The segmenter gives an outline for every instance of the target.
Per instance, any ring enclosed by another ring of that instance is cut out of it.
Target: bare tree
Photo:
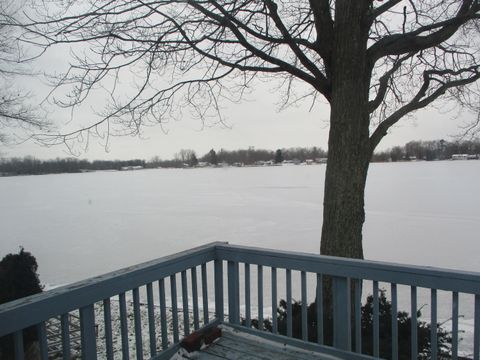
[[[81,104],[95,88],[101,86],[110,90],[111,101],[98,121],[77,131],[55,137],[52,141],[69,141],[86,134],[102,132],[101,126],[107,126],[108,130],[135,133],[151,122],[162,123],[182,113],[187,105],[192,114],[203,120],[211,116],[221,117],[219,101],[224,100],[239,100],[255,79],[268,77],[279,79],[282,99],[285,104],[307,99],[314,101],[323,95],[331,107],[328,158],[325,185],[321,254],[362,258],[362,228],[364,221],[364,191],[370,159],[374,150],[391,126],[405,116],[438,100],[454,100],[467,107],[478,101],[479,57],[479,28],[480,6],[478,0],[195,0],[97,0],[78,4],[67,1],[51,1],[47,8],[31,14],[31,21],[24,25],[25,39],[45,49],[58,44],[72,44],[78,50],[69,72],[58,79],[57,88],[71,88],[70,96],[60,105],[73,106]],[[130,94],[119,91],[118,82],[126,77],[137,84]],[[89,44],[81,50],[79,43]]]
[[[24,67],[25,57],[15,37],[16,29],[9,24],[10,18],[18,9],[15,8],[16,4],[10,1],[2,1],[0,4],[0,144],[4,144],[9,143],[12,139],[12,135],[25,137],[25,134],[33,130],[46,129],[49,125],[37,107],[32,105],[29,100],[31,94],[15,86],[15,78],[22,76],[32,76]],[[21,140],[19,137],[14,140]]]

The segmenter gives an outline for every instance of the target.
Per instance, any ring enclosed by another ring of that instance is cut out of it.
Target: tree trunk
[[[370,0],[343,0],[336,2],[333,55],[332,60],[332,89],[328,159],[325,180],[323,222],[320,254],[356,258],[363,258],[362,237],[362,227],[365,219],[364,206],[364,192],[371,153],[369,138],[369,120],[368,103],[370,75],[366,61],[368,30],[362,22],[369,7]]]

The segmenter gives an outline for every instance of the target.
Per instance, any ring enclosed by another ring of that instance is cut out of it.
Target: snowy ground
[[[115,360],[122,360],[122,347],[120,318],[119,301],[111,300],[112,335],[114,356]],[[460,337],[459,348],[459,356],[472,357],[473,341],[473,319],[463,319],[461,318],[459,322]],[[97,349],[98,359],[106,359],[105,334],[103,304],[98,302],[95,306],[95,315],[97,326]],[[129,354],[131,359],[136,359],[136,348],[133,305],[131,301],[127,300],[127,312],[128,342]],[[141,312],[143,354],[145,358],[149,358],[150,354],[150,346],[147,308],[146,304],[141,304],[140,308]],[[160,309],[158,305],[154,305],[155,318],[156,344],[157,353],[161,351],[161,340]],[[168,336],[169,344],[173,344],[173,332],[172,309],[167,307],[167,316]],[[183,314],[180,302],[178,314],[178,329],[180,338],[182,338],[184,333],[183,320]],[[79,343],[76,344],[72,343],[72,359],[80,359],[81,353]],[[451,321],[447,321],[441,325],[447,329],[451,329]],[[190,328],[193,329],[193,314],[189,312]],[[60,353],[55,356],[51,356],[51,359],[58,359],[62,357]],[[199,309],[200,314],[203,314],[202,309]],[[210,312],[210,317],[213,317],[213,312]],[[255,316],[256,310],[251,314]],[[422,318],[425,322],[429,319]],[[202,326],[202,320],[199,325]]]
[[[112,336],[113,344],[114,359],[118,360],[122,359],[122,350],[121,331],[119,301],[111,301]],[[98,359],[106,359],[105,333],[103,304],[98,302],[95,306],[95,316],[97,327],[97,349]],[[128,344],[129,354],[131,359],[136,359],[136,349],[133,303],[127,300],[127,312]],[[148,359],[150,355],[150,345],[147,306],[143,303],[140,307],[141,314],[143,355]],[[156,344],[157,351],[161,352],[161,338],[160,311],[158,306],[154,306],[155,318]],[[167,316],[168,336],[169,344],[173,343],[173,325],[171,308],[167,308]],[[72,353],[72,359],[80,359],[81,355],[80,343],[71,341]],[[179,308],[178,315],[178,328],[180,338],[183,337],[183,313]],[[189,313],[190,326],[193,330],[193,315]],[[61,358],[61,353],[57,353],[49,358],[56,359]]]

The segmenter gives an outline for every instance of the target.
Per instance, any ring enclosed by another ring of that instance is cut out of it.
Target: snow
[[[110,301],[111,312],[112,338],[114,357],[115,360],[122,360],[122,350],[121,331],[119,302],[115,300]],[[97,354],[99,359],[106,359],[105,327],[104,318],[103,303],[96,303],[94,308],[97,330]],[[133,304],[133,302],[127,299],[127,313],[128,345],[129,353],[131,358],[136,358],[136,343]],[[150,343],[147,305],[143,303],[140,305],[142,344],[143,355],[150,354]],[[155,315],[154,317],[156,336],[156,346],[157,352],[162,352],[161,341],[160,310],[159,305],[154,305],[154,311]],[[167,317],[168,337],[169,345],[173,344],[173,332],[172,309],[167,307]],[[184,333],[183,320],[183,312],[178,310],[178,330],[181,339]],[[72,346],[72,359],[81,359],[81,350],[79,346]],[[193,330],[193,316],[190,312],[189,316],[191,332]],[[55,358],[61,358],[60,354]]]
[[[37,257],[41,282],[52,286],[66,284],[214,241],[226,241],[236,244],[318,253],[321,229],[324,165],[302,166],[179,170],[149,170],[133,172],[105,172],[0,178],[0,214],[2,229],[1,254],[17,251],[21,245]],[[480,193],[477,188],[480,175],[480,161],[460,162],[426,162],[371,164],[366,192],[366,221],[364,231],[364,250],[367,259],[476,271],[480,270],[477,255],[480,251],[478,232],[480,225]],[[461,295],[460,308],[463,343],[469,344],[472,334],[473,302]],[[439,320],[449,319],[451,293],[444,296],[439,292]],[[399,306],[409,310],[409,291],[399,287]],[[269,304],[269,270],[264,268],[265,304]],[[279,298],[285,298],[284,275],[279,270]],[[293,273],[293,297],[298,299],[300,280]],[[419,288],[419,305],[429,304],[429,294],[422,294]],[[307,278],[309,302],[314,296],[313,283]],[[256,271],[251,267],[251,287],[256,290]],[[209,302],[213,303],[213,291],[209,282]],[[253,290],[251,303],[256,304],[256,295]],[[272,309],[265,309],[264,314],[270,314]],[[365,281],[365,295],[369,286]]]

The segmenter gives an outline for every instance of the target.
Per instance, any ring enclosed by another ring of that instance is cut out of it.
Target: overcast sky
[[[182,120],[169,122],[163,130],[160,126],[144,128],[141,137],[110,137],[107,149],[103,139],[91,139],[87,150],[80,149],[77,155],[81,158],[94,159],[126,159],[139,158],[148,160],[155,156],[165,159],[171,158],[181,149],[193,149],[201,156],[213,148],[218,151],[222,148],[231,150],[250,147],[270,149],[317,146],[327,150],[329,109],[325,102],[319,102],[311,109],[309,103],[279,111],[279,98],[273,83],[262,83],[239,104],[229,104],[223,111],[227,123],[213,126],[205,126],[200,121],[189,118],[187,111]],[[414,118],[405,118],[396,126],[391,129],[377,149],[384,149],[397,145],[402,145],[411,140],[431,140],[440,139],[451,140],[453,136],[461,132],[459,126],[471,119],[472,114],[464,114],[459,117],[455,111],[445,112],[449,108],[444,106],[439,109],[431,108],[417,112]],[[61,131],[66,127],[75,128],[92,121],[92,107],[97,109],[107,100],[102,96],[95,95],[87,106],[74,112],[74,119],[70,122],[70,112],[54,107],[50,107],[49,119],[56,124]],[[19,145],[0,148],[0,155],[7,157],[31,155],[43,159],[72,156],[66,147],[61,145],[50,147],[45,147],[28,141]],[[68,66],[68,53],[55,48],[33,65],[36,71],[60,71]],[[31,93],[32,103],[39,102],[49,90],[42,79],[24,78],[17,81],[18,85]]]
[[[170,158],[181,149],[194,149],[200,156],[213,148],[217,151],[221,148],[229,149],[246,148],[250,146],[257,148],[275,149],[279,148],[316,146],[326,149],[328,138],[328,109],[322,106],[310,112],[304,108],[289,109],[278,113],[274,104],[274,95],[262,94],[255,101],[232,106],[227,112],[228,128],[221,125],[206,128],[198,121],[185,118],[168,126],[168,132],[164,133],[159,127],[146,128],[142,137],[111,137],[107,152],[102,140],[93,138],[87,150],[80,155],[81,158],[96,159],[124,159],[139,158],[148,160],[157,155],[163,158]],[[380,145],[380,149],[403,144],[411,140],[450,139],[450,136],[459,133],[458,125],[461,119],[454,120],[451,114],[443,115],[433,111],[419,112],[416,120],[404,119],[400,124],[393,128]],[[47,148],[30,142],[2,149],[3,155],[8,157],[30,155],[44,159],[70,156],[66,148],[61,145]]]

